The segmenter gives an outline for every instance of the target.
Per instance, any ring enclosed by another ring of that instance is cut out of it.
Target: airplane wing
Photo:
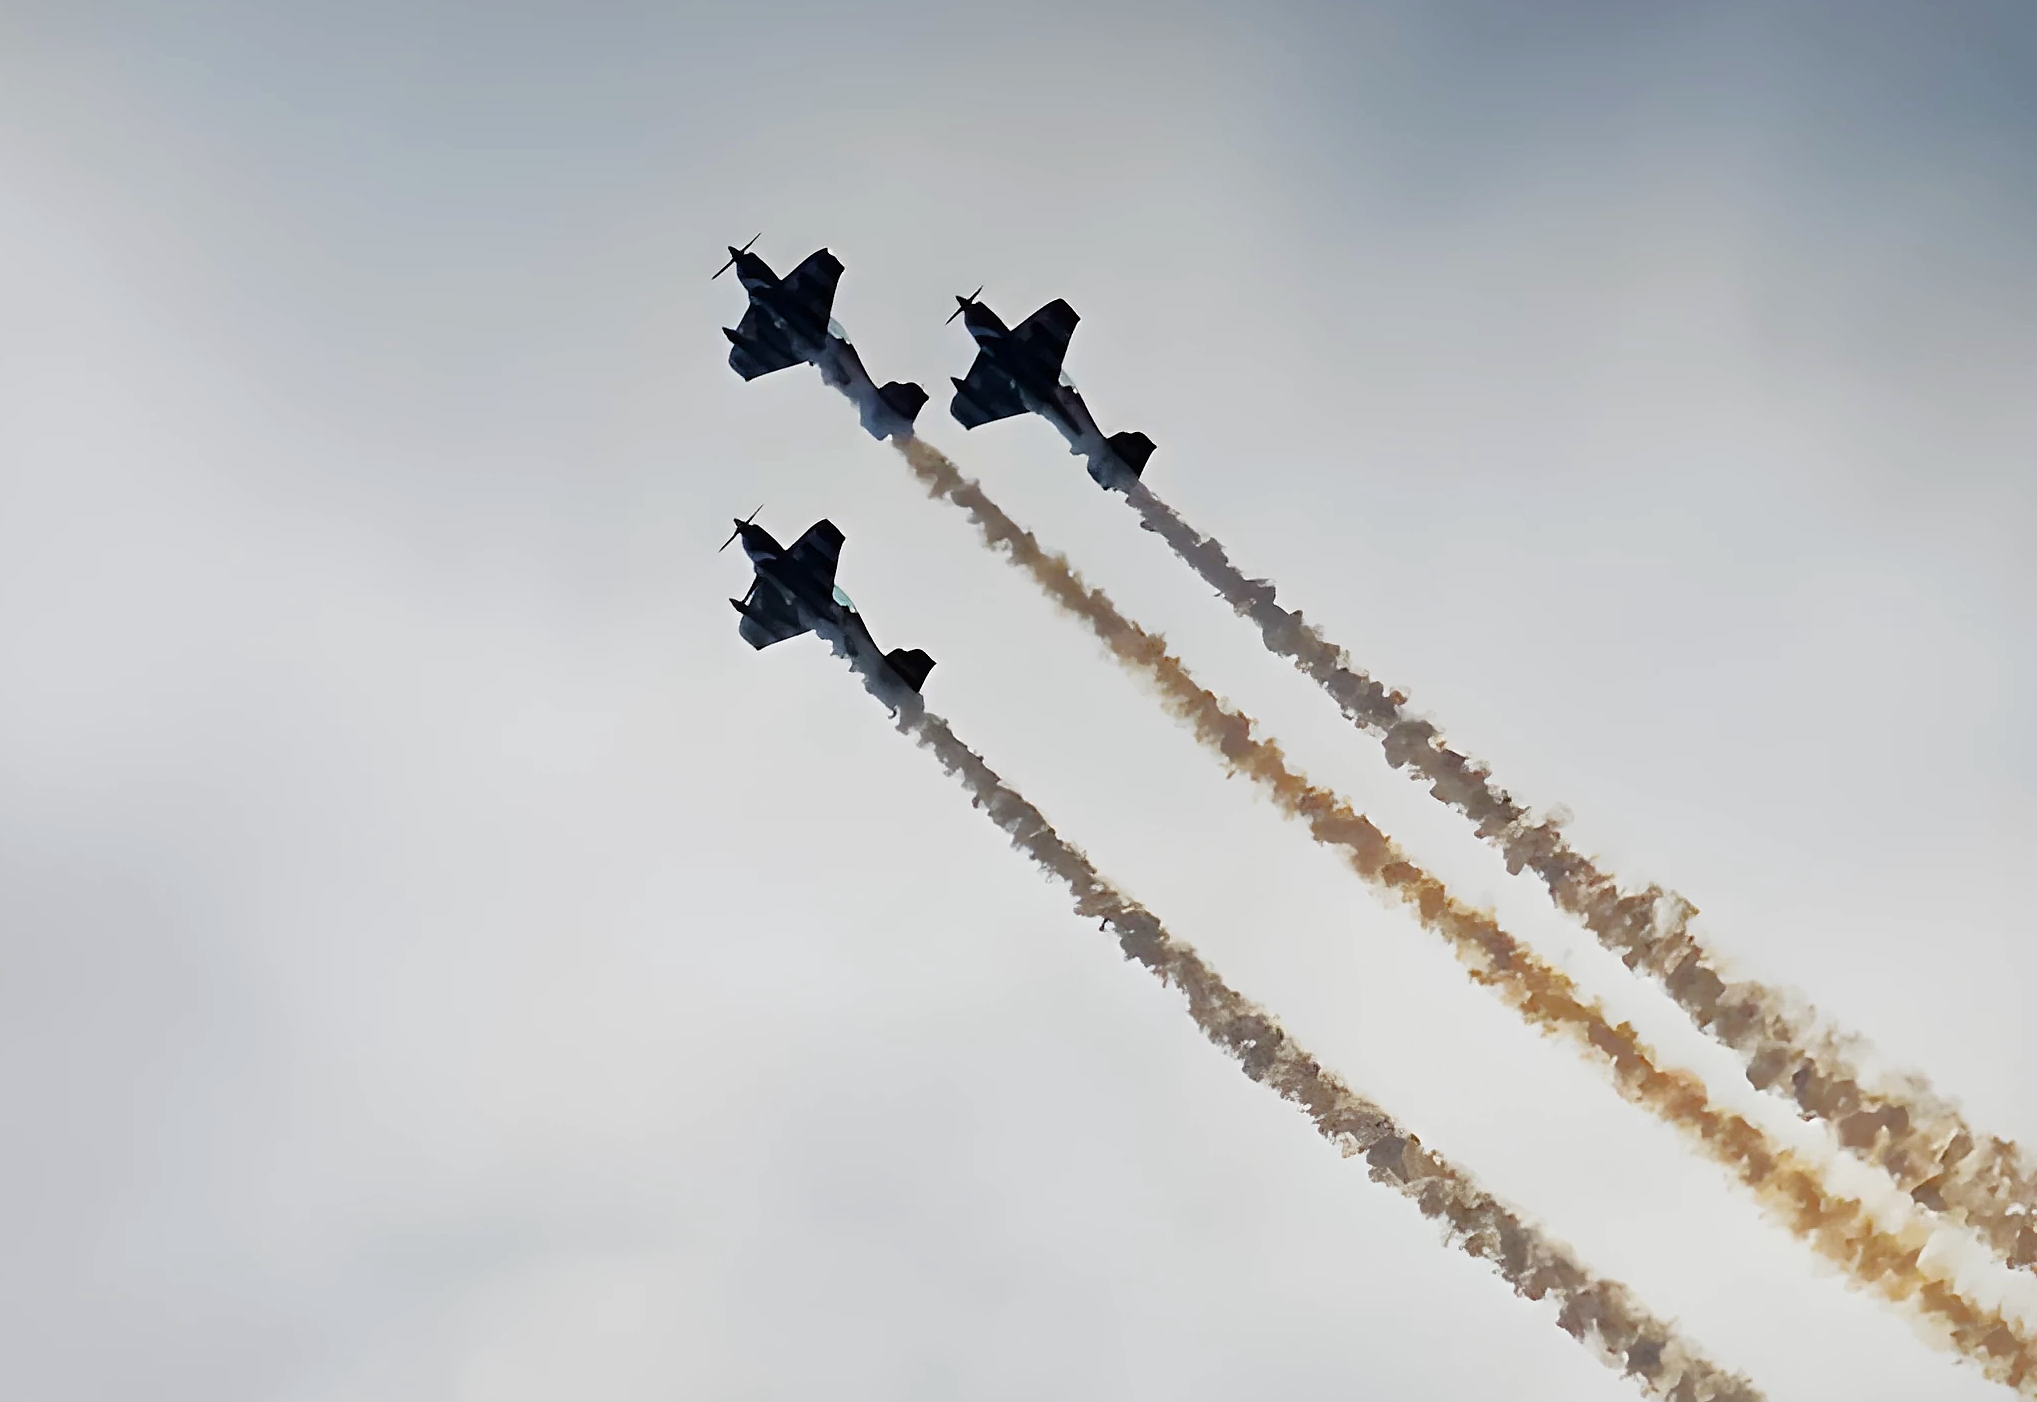
[[[808,257],[784,279],[783,285],[787,294],[811,310],[817,323],[825,324],[830,317],[833,298],[845,266],[824,247]]]
[[[1005,374],[994,367],[980,351],[966,379],[952,380],[957,391],[951,404],[951,414],[966,429],[1025,413],[1025,406],[1016,388]]]
[[[777,588],[760,579],[753,586],[747,603],[738,602],[736,606],[742,615],[738,634],[756,650],[804,633],[808,630],[789,601]]]
[[[1067,351],[1072,334],[1080,318],[1064,299],[1056,299],[1038,310],[1013,330],[1012,335],[1036,355],[1048,362],[1053,369],[1058,371]]]
[[[825,584],[832,586],[844,538],[843,534],[830,520],[822,519],[809,528],[786,552],[790,561],[814,574]]]
[[[735,330],[724,329],[724,334],[731,341],[730,366],[746,381],[801,363],[802,358],[787,344],[776,324],[753,303]]]

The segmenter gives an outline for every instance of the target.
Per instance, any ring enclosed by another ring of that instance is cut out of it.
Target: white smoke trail
[[[1652,1396],[1678,1402],[1759,1402],[1763,1395],[1749,1381],[1710,1362],[1668,1322],[1651,1315],[1626,1286],[1590,1273],[1569,1250],[1478,1186],[1470,1175],[1427,1147],[1302,1049],[1271,1015],[1229,987],[1195,950],[1172,937],[1155,917],[1102,878],[1086,855],[1060,836],[1042,813],[1006,784],[935,715],[914,707],[893,712],[899,729],[935,756],[1020,852],[1070,891],[1076,912],[1113,930],[1123,954],[1184,995],[1190,1016],[1209,1041],[1238,1062],[1244,1073],[1306,1112],[1320,1133],[1348,1157],[1363,1155],[1372,1180],[1392,1188],[1442,1226],[1448,1243],[1493,1267],[1523,1299],[1553,1301],[1558,1326]],[[893,699],[867,676],[864,682],[889,706]]]
[[[1752,980],[1731,981],[1689,928],[1696,906],[1653,884],[1632,892],[1568,844],[1556,820],[1535,818],[1490,779],[1487,767],[1450,747],[1431,723],[1408,715],[1405,696],[1374,681],[1298,613],[1280,607],[1268,582],[1246,578],[1217,541],[1196,531],[1144,484],[1135,484],[1126,497],[1151,529],[1241,616],[1257,626],[1268,650],[1286,658],[1321,687],[1356,726],[1382,739],[1389,762],[1422,775],[1434,797],[1468,817],[1480,837],[1502,852],[1511,871],[1531,870],[1545,883],[1559,907],[1579,920],[1628,965],[1654,979],[1698,1027],[1742,1057],[1750,1084],[1792,1099],[1803,1117],[1827,1123],[1848,1152],[1882,1169],[1921,1206],[1977,1229],[2005,1264],[2037,1272],[2037,1165],[2012,1141],[1979,1135],[1952,1104],[1915,1073],[1870,1082],[1849,1049],[1863,1040],[1832,1028],[1786,993]]]
[[[1565,975],[1522,946],[1488,914],[1466,907],[1335,792],[1312,785],[1289,765],[1278,745],[1256,735],[1254,721],[1200,686],[1159,638],[1127,619],[1105,595],[1086,584],[1062,555],[1049,553],[937,450],[913,440],[897,446],[928,492],[965,510],[986,544],[1026,572],[1055,603],[1086,624],[1121,663],[1154,685],[1164,705],[1233,771],[1253,778],[1284,813],[1306,823],[1317,842],[1342,851],[1349,865],[1373,890],[1406,906],[1424,926],[1444,939],[1475,981],[1492,988],[1531,1025],[1563,1038],[1606,1069],[1619,1093],[1682,1131],[1690,1144],[1731,1171],[1769,1214],[1862,1285],[1916,1312],[1934,1338],[1978,1364],[1991,1379],[2037,1393],[2037,1340],[1999,1310],[1971,1300],[1948,1274],[1921,1261],[1925,1235],[1912,1224],[1898,1234],[1881,1229],[1863,1204],[1827,1188],[1823,1168],[1779,1144],[1753,1124],[1713,1105],[1700,1079],[1685,1071],[1665,1071],[1630,1026],[1614,1022]]]

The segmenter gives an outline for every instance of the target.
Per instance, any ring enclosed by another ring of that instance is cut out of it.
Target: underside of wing
[[[723,332],[731,343],[730,366],[746,381],[801,363],[802,358],[786,341],[776,323],[753,304],[735,329]]]
[[[754,648],[759,649],[808,631],[788,599],[774,586],[761,578],[754,584],[747,602],[736,605],[743,615],[738,634]]]
[[[818,577],[822,583],[832,586],[845,536],[830,520],[822,519],[810,527],[787,551],[787,557],[794,564]]]
[[[1058,371],[1065,356],[1074,330],[1079,320],[1078,315],[1065,300],[1055,299],[1039,309],[1013,330],[1012,336],[1036,356],[1049,363],[1051,368]]]
[[[824,247],[812,254],[786,277],[783,284],[787,294],[812,311],[815,322],[825,324],[831,315],[832,304],[844,265]]]
[[[1024,402],[1010,379],[992,365],[986,355],[979,353],[967,377],[953,382],[957,390],[950,407],[953,417],[964,427],[969,429],[1026,412]]]

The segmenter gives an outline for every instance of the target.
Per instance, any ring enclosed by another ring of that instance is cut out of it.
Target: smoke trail
[[[1578,919],[1629,966],[1653,977],[1697,1026],[1740,1055],[1753,1086],[1793,1099],[1803,1117],[1827,1122],[1848,1152],[1881,1168],[1919,1204],[1975,1228],[2007,1264],[2037,1272],[2037,1166],[2012,1142],[1977,1135],[1954,1106],[1913,1073],[1890,1083],[1868,1084],[1846,1046],[1860,1039],[1840,1036],[1780,991],[1750,980],[1730,982],[1688,928],[1696,906],[1654,885],[1632,894],[1567,843],[1556,820],[1537,820],[1490,780],[1488,768],[1449,747],[1432,724],[1405,713],[1406,696],[1371,679],[1299,614],[1280,607],[1269,583],[1244,577],[1218,542],[1195,531],[1142,483],[1125,494],[1149,528],[1242,616],[1259,628],[1268,650],[1287,658],[1329,694],[1350,721],[1383,739],[1388,762],[1420,773],[1436,798],[1470,818],[1480,837],[1501,851],[1511,871],[1531,870],[1546,884],[1559,907]]]
[[[1750,1382],[1704,1359],[1670,1324],[1651,1315],[1624,1285],[1592,1275],[1565,1247],[1526,1222],[1307,1054],[1268,1013],[1229,987],[1192,948],[1173,939],[1154,916],[1103,880],[1085,854],[1064,840],[1038,810],[1011,789],[938,718],[921,710],[896,714],[899,729],[933,754],[1020,851],[1072,893],[1077,913],[1104,921],[1115,932],[1122,952],[1185,996],[1191,1016],[1209,1041],[1239,1062],[1243,1071],[1307,1113],[1319,1132],[1346,1156],[1364,1155],[1370,1178],[1397,1190],[1426,1216],[1441,1222],[1450,1245],[1493,1265],[1518,1296],[1555,1302],[1559,1327],[1656,1397],[1679,1402],[1758,1402],[1763,1396]]]
[[[1529,1023],[1569,1041],[1608,1070],[1621,1094],[1671,1124],[1752,1191],[1763,1208],[1866,1287],[1923,1315],[1940,1339],[1981,1365],[1990,1378],[2037,1393],[2037,1343],[1998,1310],[1968,1300],[1947,1276],[1921,1261],[1925,1234],[1912,1224],[1899,1234],[1882,1230],[1862,1203],[1829,1191],[1818,1168],[1743,1118],[1713,1106],[1699,1078],[1685,1071],[1664,1071],[1630,1025],[1616,1024],[1565,975],[1520,945],[1491,916],[1463,905],[1334,792],[1312,785],[1289,765],[1277,744],[1254,735],[1254,722],[1200,686],[1160,638],[1139,628],[1079,577],[1063,556],[1049,554],[936,449],[914,439],[897,446],[929,493],[963,508],[988,544],[1027,572],[1055,602],[1090,626],[1118,659],[1154,683],[1164,704],[1233,770],[1253,777],[1285,813],[1306,823],[1317,841],[1343,851],[1350,866],[1375,890],[1407,905],[1426,928],[1443,937],[1475,981],[1492,988]]]

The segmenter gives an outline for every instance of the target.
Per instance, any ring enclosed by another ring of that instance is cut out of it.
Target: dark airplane
[[[819,634],[894,706],[919,706],[918,693],[936,662],[922,650],[895,649],[883,654],[850,599],[833,581],[845,536],[831,521],[823,519],[813,525],[788,548],[783,546],[762,527],[740,519],[722,548],[740,538],[756,574],[744,599],[730,601],[742,618],[738,634],[756,650],[812,630]]]
[[[1141,473],[1156,445],[1142,432],[1121,432],[1105,438],[1061,364],[1079,317],[1063,299],[1051,301],[1015,328],[1007,328],[995,314],[973,296],[957,298],[959,315],[980,349],[966,378],[953,380],[956,390],[950,413],[966,429],[1030,411],[1048,419],[1068,440],[1072,454],[1087,457],[1089,474],[1106,489],[1125,490]]]
[[[816,251],[782,280],[748,245],[728,248],[729,259],[714,277],[734,266],[751,302],[737,329],[723,329],[732,346],[728,364],[746,381],[801,363],[815,364],[826,381],[857,404],[865,429],[878,439],[910,437],[914,419],[929,396],[917,383],[893,382],[877,388],[840,324],[831,318],[831,307],[843,266],[826,248]]]

